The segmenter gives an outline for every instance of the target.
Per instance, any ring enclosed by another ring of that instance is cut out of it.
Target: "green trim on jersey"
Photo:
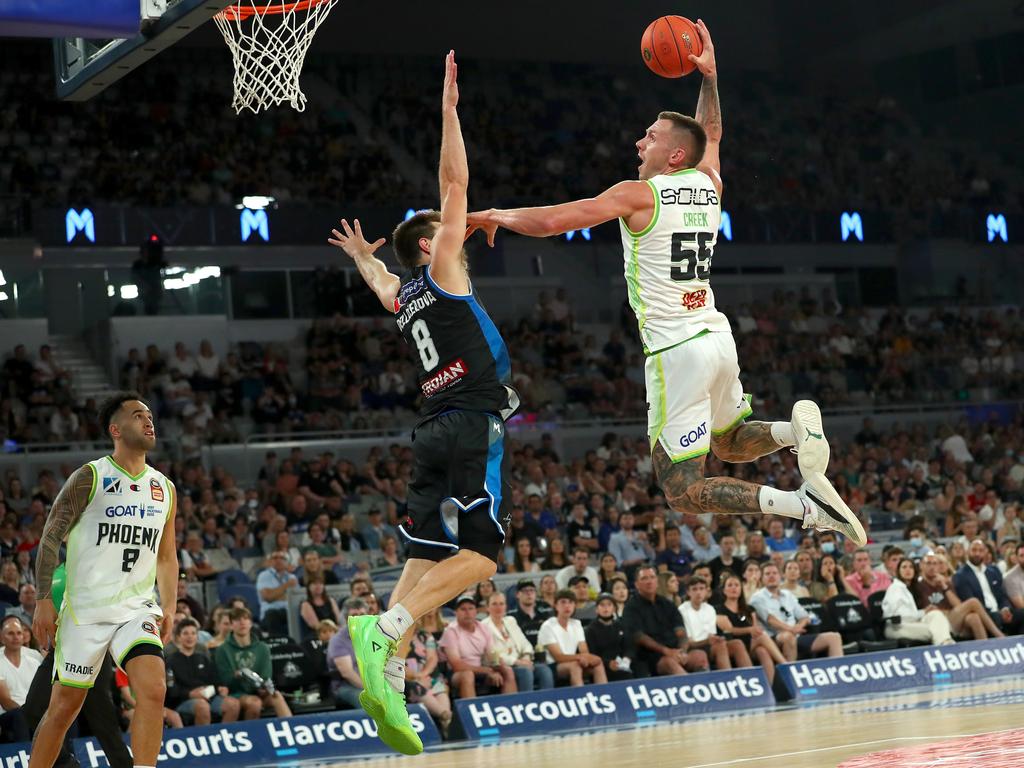
[[[664,348],[646,353],[649,356],[651,356],[663,353],[708,334],[712,332],[710,329],[705,328],[694,335],[688,338]]]
[[[619,217],[626,232],[634,238],[639,238],[644,236],[650,232],[656,224],[660,215],[660,201],[657,189],[651,180],[645,180],[652,192],[654,200],[654,210],[651,221],[644,229],[639,232],[635,232],[630,229],[624,217]]]
[[[145,466],[142,472],[137,475],[133,475],[121,466],[113,459],[111,455],[107,455],[105,458],[117,469],[129,478],[134,481],[140,480],[146,473],[149,469],[148,465]]]
[[[94,466],[90,463],[86,465],[90,468],[92,475],[92,482],[90,492],[87,501],[87,505],[93,501],[97,487],[98,472]]]
[[[712,429],[712,436],[721,436],[731,431],[735,428],[753,413],[751,405],[752,395],[744,392],[743,398],[746,402],[746,406],[741,414],[726,427],[719,429]]]
[[[652,451],[664,428],[667,419],[665,380],[661,358],[657,357],[655,361],[656,369],[653,382],[654,390],[651,405],[653,417],[654,415],[653,425],[649,430],[649,439]]]
[[[629,262],[625,274],[627,285],[627,294],[629,303],[637,318],[640,336],[646,353],[647,346],[643,339],[643,332],[646,321],[646,305],[643,300],[640,292],[638,251],[639,247],[639,238],[634,237]]]
[[[691,453],[674,456],[670,455],[670,459],[673,464],[676,464],[706,455],[710,452],[710,448],[696,451]]]
[[[690,173],[698,172],[698,170],[695,166],[691,168],[688,168],[677,171],[667,175],[671,176],[675,176]]]

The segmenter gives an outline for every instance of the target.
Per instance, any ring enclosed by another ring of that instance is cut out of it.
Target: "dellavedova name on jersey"
[[[151,528],[125,523],[110,523],[100,522],[97,527],[97,536],[95,546],[103,543],[129,545],[137,547],[145,547],[155,554],[161,528]]]
[[[438,301],[431,291],[426,291],[423,295],[415,298],[406,304],[400,304],[396,298],[396,306],[401,306],[401,311],[396,316],[396,323],[400,332],[410,322],[416,313]]]

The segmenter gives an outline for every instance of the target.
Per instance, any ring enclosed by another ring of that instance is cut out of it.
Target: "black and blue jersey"
[[[424,398],[420,415],[424,421],[448,410],[465,410],[494,414],[506,420],[518,406],[519,399],[511,384],[511,364],[507,348],[498,330],[472,289],[466,295],[447,293],[433,281],[426,265],[421,265],[403,275],[394,308],[396,322],[407,343],[415,350],[419,385]]]

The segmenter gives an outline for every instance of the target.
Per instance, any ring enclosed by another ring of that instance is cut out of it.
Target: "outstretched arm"
[[[441,200],[441,223],[431,243],[430,275],[442,289],[454,293],[466,294],[470,288],[463,262],[462,252],[466,229],[467,199],[469,176],[467,156],[457,109],[459,95],[454,50],[447,54],[442,103],[442,135],[439,177]]]
[[[374,255],[376,250],[386,242],[383,237],[372,243],[368,243],[363,236],[359,220],[354,220],[354,232],[345,219],[341,219],[342,231],[332,230],[333,238],[328,239],[329,243],[340,248],[352,258],[361,276],[389,312],[395,312],[395,301],[400,285],[400,279],[389,271],[384,263]]]
[[[697,28],[703,42],[703,51],[699,57],[691,54],[688,58],[696,65],[703,75],[703,80],[694,117],[704,127],[707,137],[707,145],[704,156],[697,168],[711,177],[720,194],[722,189],[720,157],[720,145],[723,133],[722,113],[717,86],[717,67],[712,39],[706,26],[702,20],[698,19]]]
[[[466,236],[478,229],[485,231],[489,245],[493,246],[496,229],[502,227],[516,233],[533,237],[546,237],[570,231],[592,227],[619,217],[627,217],[639,210],[654,207],[651,188],[645,181],[622,181],[595,197],[552,206],[501,210],[497,209],[472,213],[468,218],[469,229]]]

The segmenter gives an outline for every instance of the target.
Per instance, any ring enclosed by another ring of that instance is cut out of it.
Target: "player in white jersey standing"
[[[862,546],[867,539],[862,525],[825,477],[830,452],[817,404],[806,400],[795,403],[790,422],[747,422],[751,409],[741,386],[735,344],[727,318],[717,310],[709,280],[721,215],[722,183],[719,152],[723,128],[713,42],[703,21],[697,21],[704,48],[701,57],[690,56],[704,76],[694,118],[664,110],[636,144],[640,160],[639,181],[622,181],[594,198],[546,207],[476,212],[468,215],[469,232],[484,229],[492,246],[498,226],[527,236],[546,237],[619,219],[629,302],[637,317],[645,353],[649,432],[655,469],[667,500],[677,511],[694,513],[777,514],[801,520],[804,528],[838,530]],[[785,447],[795,448],[804,484],[796,491],[785,491],[728,477],[704,478],[704,465],[708,451],[729,462],[751,461]]]
[[[52,768],[68,728],[77,715],[107,652],[127,675],[138,705],[131,726],[131,746],[136,768],[156,767],[162,736],[163,711],[166,688],[163,645],[171,637],[178,571],[174,532],[175,486],[162,474],[146,464],[146,454],[156,443],[152,412],[136,393],[122,392],[102,404],[99,416],[114,444],[114,453],[80,467],[66,482],[54,502],[46,522],[36,557],[37,603],[33,619],[33,633],[44,650],[54,646],[54,680],[49,705],[33,739],[29,768]],[[51,597],[53,575],[65,537],[67,541],[65,594],[61,606],[55,606]],[[155,602],[154,588],[159,591],[160,606]]]

